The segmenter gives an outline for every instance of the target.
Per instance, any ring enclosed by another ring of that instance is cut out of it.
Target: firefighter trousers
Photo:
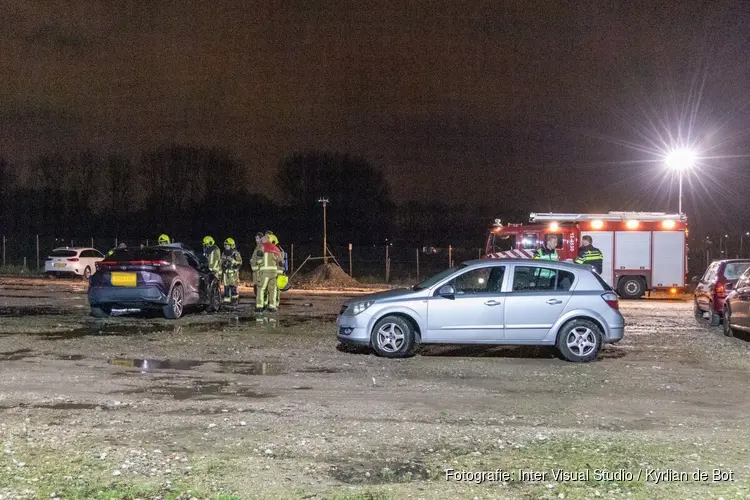
[[[276,273],[268,271],[261,271],[260,275],[258,292],[256,302],[256,308],[263,308],[276,309],[278,306],[277,301],[278,291],[276,283]]]
[[[237,287],[238,280],[239,274],[238,270],[229,269],[224,271],[222,278],[224,286],[224,294],[223,301],[226,303],[230,302],[235,301],[239,298]]]

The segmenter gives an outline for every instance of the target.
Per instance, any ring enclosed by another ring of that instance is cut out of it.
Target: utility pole
[[[327,257],[327,204],[331,202],[328,198],[322,197],[317,202],[322,203],[323,209],[323,258],[324,264],[328,264]]]

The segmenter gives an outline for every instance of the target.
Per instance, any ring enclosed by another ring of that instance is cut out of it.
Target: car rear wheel
[[[593,322],[579,319],[568,322],[561,329],[557,341],[557,348],[565,360],[572,362],[588,362],[596,359],[602,346],[602,333],[600,328]]]
[[[212,313],[218,312],[221,308],[222,300],[220,287],[218,283],[214,283],[210,288],[209,293],[209,304],[207,310]]]
[[[87,266],[84,271],[83,273],[83,277],[85,280],[89,280],[91,276],[91,268]]]
[[[699,306],[697,300],[694,300],[694,317],[698,320],[702,320],[704,316],[704,312],[703,311]]]
[[[90,316],[97,318],[104,318],[109,317],[111,313],[111,309],[107,307],[98,306],[92,306],[90,309]]]
[[[725,336],[730,337],[734,337],[734,331],[731,325],[731,311],[729,305],[725,303],[723,314],[723,332]]]
[[[720,325],[722,317],[715,310],[712,303],[709,309],[709,313],[710,317],[709,326],[715,327]]]
[[[401,358],[409,356],[413,350],[415,341],[415,337],[413,329],[409,322],[398,316],[387,316],[376,323],[371,334],[371,346],[377,355],[388,358]]]
[[[179,284],[175,284],[171,291],[168,304],[163,309],[164,316],[168,319],[178,319],[182,316],[184,304],[183,305],[184,298],[183,287]]]
[[[646,286],[644,281],[640,277],[634,276],[625,276],[620,279],[618,285],[618,294],[624,299],[640,299],[645,293]]]

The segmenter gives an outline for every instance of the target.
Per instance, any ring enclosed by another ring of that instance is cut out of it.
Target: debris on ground
[[[334,263],[323,264],[306,274],[294,278],[293,283],[296,288],[306,289],[307,288],[337,288],[358,287],[362,286],[345,272],[341,267]]]

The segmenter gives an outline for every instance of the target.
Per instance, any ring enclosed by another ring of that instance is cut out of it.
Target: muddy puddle
[[[378,463],[349,463],[332,466],[328,472],[330,476],[346,484],[378,484],[399,483],[428,480],[431,472],[420,462],[410,461],[397,463],[388,462]]]
[[[212,372],[254,376],[259,375],[266,376],[281,375],[287,373],[285,364],[274,361],[263,361],[189,360],[181,359],[171,360],[119,358],[110,360],[110,364],[126,368],[136,368],[142,373],[156,372],[164,370],[190,370],[199,367]]]
[[[275,397],[275,395],[267,393],[261,393],[244,386],[234,385],[227,381],[214,381],[192,380],[192,384],[188,386],[184,385],[156,385],[148,387],[116,392],[119,394],[129,394],[131,395],[142,394],[165,396],[178,401],[190,399],[197,399],[201,400],[230,397],[234,396],[239,398],[262,399]]]
[[[0,317],[18,317],[41,316],[55,316],[74,314],[76,311],[72,309],[67,309],[55,307],[39,306],[0,306]]]

